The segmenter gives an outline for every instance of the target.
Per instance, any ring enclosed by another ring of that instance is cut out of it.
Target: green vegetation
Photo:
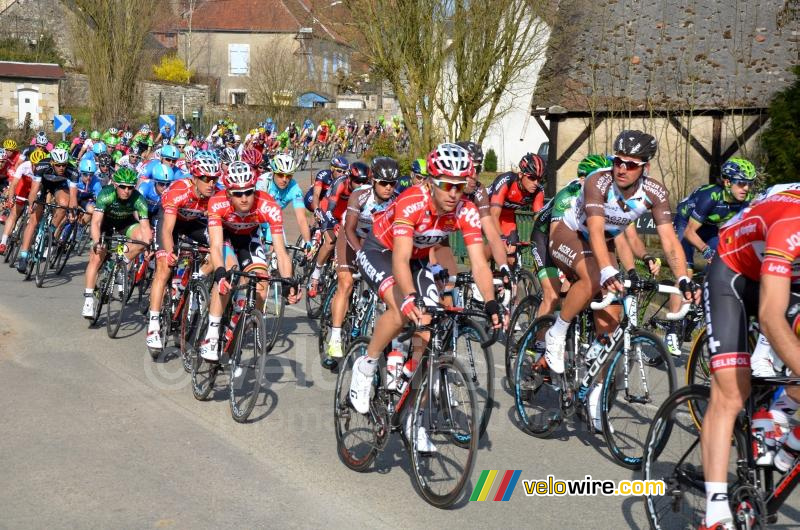
[[[26,39],[10,38],[4,38],[0,39],[0,60],[7,61],[48,63],[64,64],[65,60],[59,53],[53,36],[49,34],[45,34],[37,40],[35,44],[30,44]]]
[[[792,85],[783,91],[775,95],[769,107],[769,125],[760,138],[762,145],[767,154],[766,175],[765,181],[769,185],[780,183],[796,182],[798,178],[798,171],[800,167],[800,132],[798,132],[798,123],[800,123],[800,67],[795,67],[794,72],[797,77]]]
[[[484,160],[484,169],[488,172],[493,172],[497,171],[497,154],[493,149],[489,149],[486,153]]]

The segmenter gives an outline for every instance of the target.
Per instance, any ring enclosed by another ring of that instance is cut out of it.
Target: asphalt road
[[[335,376],[319,367],[315,330],[300,309],[290,308],[273,358],[267,384],[248,425],[236,424],[230,417],[226,388],[219,388],[211,402],[198,402],[192,397],[188,378],[174,357],[154,364],[144,346],[144,317],[133,313],[116,340],[108,339],[104,328],[90,329],[80,316],[85,259],[79,258],[69,262],[62,277],[48,280],[40,290],[5,265],[0,265],[0,457],[0,528],[110,528],[329,527],[384,528],[505,527],[618,528],[644,525],[644,508],[641,499],[613,497],[526,497],[520,481],[509,502],[463,502],[449,511],[429,507],[415,492],[406,451],[397,438],[365,474],[347,469],[336,456],[332,411]],[[629,479],[635,475],[612,462],[601,436],[590,435],[582,425],[569,424],[555,439],[533,439],[514,425],[513,400],[497,380],[497,406],[475,463],[470,492],[484,469],[521,469],[521,479],[543,479],[551,474],[560,479]],[[797,523],[800,515],[794,508],[787,508],[782,522]],[[501,373],[501,351],[495,348],[495,363]]]

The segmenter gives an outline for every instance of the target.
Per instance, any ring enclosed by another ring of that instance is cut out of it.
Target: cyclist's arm
[[[312,189],[313,189],[312,194],[312,211],[316,211],[319,207],[320,202],[322,197],[321,198],[322,192],[322,186],[318,186],[315,184]]]
[[[272,245],[277,258],[278,270],[282,278],[290,278],[292,275],[291,259],[286,249],[284,238],[282,232],[271,231]]]
[[[78,204],[78,190],[76,186],[69,186],[69,196],[68,207],[73,209],[77,208]]]
[[[101,234],[101,226],[105,212],[95,209],[92,215],[91,222],[90,230],[90,234],[93,244],[96,245],[99,243]]]
[[[208,226],[209,242],[209,248],[211,259],[212,269],[215,270],[221,267],[225,267],[223,256],[224,235],[222,225],[218,226]]]
[[[497,219],[492,215],[481,217],[482,226],[482,230],[488,242],[491,252],[492,257],[497,266],[507,265],[508,258],[505,246],[502,240]]]
[[[697,233],[697,230],[702,227],[701,223],[691,217],[688,222],[683,235],[686,240],[699,251],[702,252],[707,245],[700,237]]]
[[[176,215],[164,211],[161,222],[158,227],[161,235],[161,249],[169,253],[174,254],[174,247],[173,232],[176,221]]]
[[[393,241],[392,258],[392,273],[403,297],[416,292],[410,267],[410,262],[413,250],[413,237],[399,236],[395,233]],[[424,293],[417,293],[423,296]]]
[[[28,202],[29,208],[33,208],[35,200],[38,194],[41,184],[41,180],[34,177],[32,180],[31,186],[28,198]]]
[[[294,204],[293,208],[301,234],[305,243],[311,240],[310,230],[307,217],[305,213],[306,211],[304,204],[302,207],[298,207]]]
[[[791,276],[779,276],[768,274],[762,274],[760,281],[759,310],[759,318],[760,328],[769,341],[771,346],[795,374],[800,370],[800,341],[786,320],[785,316],[790,300]],[[791,271],[791,263],[787,263],[786,269]]]
[[[471,264],[471,268],[473,275],[474,281],[485,301],[494,300],[494,290],[492,273],[484,254],[483,244],[477,243],[466,245],[466,247]]]
[[[345,214],[344,231],[348,245],[356,252],[360,251],[362,246],[360,239],[357,234],[356,230],[358,225],[360,209],[359,208],[359,201],[357,193],[353,193],[348,202],[348,206]]]
[[[150,244],[152,240],[152,230],[148,218],[143,218],[145,219],[140,219],[139,223],[142,229],[142,233],[143,235],[142,239],[146,244]]]
[[[669,266],[671,270],[676,278],[688,277],[687,261],[682,247],[671,223],[657,225],[657,232]]]
[[[635,268],[634,255],[632,246],[626,236],[627,230],[625,231],[614,238],[614,243],[618,260],[624,268],[623,270],[628,271]]]
[[[626,241],[629,245],[633,253],[634,257],[642,259],[647,253],[644,243],[638,233],[635,223],[631,223],[624,231]]]

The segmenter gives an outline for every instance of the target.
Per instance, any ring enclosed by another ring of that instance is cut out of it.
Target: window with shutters
[[[228,44],[229,56],[229,75],[234,76],[245,76],[249,75],[249,58],[250,48],[249,44]]]

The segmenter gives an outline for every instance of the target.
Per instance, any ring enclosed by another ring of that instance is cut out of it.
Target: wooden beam
[[[566,162],[581,146],[589,137],[594,130],[604,121],[604,117],[599,117],[594,120],[590,120],[590,121],[581,133],[564,152],[558,159],[556,166],[556,170],[560,169]]]
[[[726,150],[722,153],[721,160],[726,160],[733,156],[739,149],[741,145],[743,145],[767,122],[769,118],[768,114],[764,113],[758,115],[754,121],[742,132]]]
[[[546,135],[548,138],[548,140],[552,142],[552,140],[550,136],[550,129],[541,117],[540,115],[534,115],[534,117],[536,121],[542,130]]]
[[[720,173],[721,167],[721,143],[722,121],[722,116],[714,116],[713,119],[712,155],[712,161],[709,167],[709,183],[715,183]]]
[[[676,116],[670,114],[669,121],[695,150],[708,164],[712,164],[712,156],[694,136],[684,126]]]
[[[557,160],[556,155],[558,147],[558,133],[559,119],[555,118],[550,120],[550,133],[548,151],[548,157],[546,169],[547,179],[545,183],[545,195],[548,197],[554,197],[557,190]]]

